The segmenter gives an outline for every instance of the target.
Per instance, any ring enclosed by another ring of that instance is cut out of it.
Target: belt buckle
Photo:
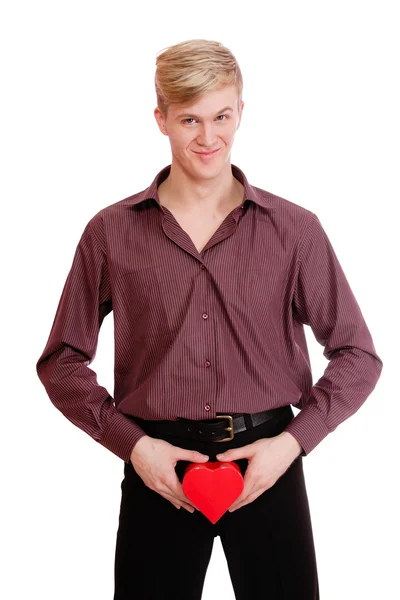
[[[211,440],[214,442],[223,442],[232,440],[234,436],[233,419],[234,418],[230,415],[216,415],[216,418],[227,418],[229,421],[229,426],[224,429],[228,431],[229,431],[229,437],[225,438],[221,440]]]

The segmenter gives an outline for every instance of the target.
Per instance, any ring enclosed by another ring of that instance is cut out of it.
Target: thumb
[[[193,450],[181,449],[180,455],[180,459],[183,460],[187,460],[191,462],[206,462],[209,460],[209,456]]]
[[[245,458],[249,456],[249,448],[243,447],[240,448],[230,449],[220,454],[216,454],[216,458],[221,461],[230,461],[238,459]]]

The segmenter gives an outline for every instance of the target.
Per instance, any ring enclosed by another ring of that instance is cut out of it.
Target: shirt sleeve
[[[101,236],[100,221],[98,217],[93,217],[86,226],[79,241],[61,296],[47,343],[36,365],[37,373],[51,401],[69,420],[99,443],[127,462],[135,444],[145,433],[132,419],[122,414],[116,407],[111,396],[105,388],[98,384],[96,373],[88,367],[95,357],[97,348],[99,331],[104,318],[112,309],[112,298],[106,253]]]
[[[337,426],[356,412],[374,389],[382,371],[383,363],[377,354],[369,330],[332,246],[318,218],[313,212],[306,229],[299,252],[297,274],[292,304],[293,318],[306,325],[310,326],[317,341],[324,346],[323,354],[329,362],[322,376],[313,386],[309,398],[302,398],[296,407],[301,409],[285,429],[295,437],[302,447],[302,456],[309,454],[327,435],[335,430]]]

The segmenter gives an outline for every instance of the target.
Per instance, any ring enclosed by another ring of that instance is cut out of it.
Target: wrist
[[[303,448],[296,438],[290,433],[286,431],[282,431],[277,437],[280,444],[284,447],[286,451],[293,460],[299,456],[303,452]]]
[[[130,461],[132,458],[132,456],[134,456],[139,452],[141,451],[142,447],[146,445],[149,442],[147,441],[152,439],[152,438],[146,434],[140,437],[136,442],[130,453]]]

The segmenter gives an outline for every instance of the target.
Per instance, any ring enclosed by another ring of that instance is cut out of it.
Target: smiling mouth
[[[210,156],[217,153],[220,149],[221,148],[219,148],[214,151],[210,152],[195,152],[195,153],[200,155],[203,156]]]

